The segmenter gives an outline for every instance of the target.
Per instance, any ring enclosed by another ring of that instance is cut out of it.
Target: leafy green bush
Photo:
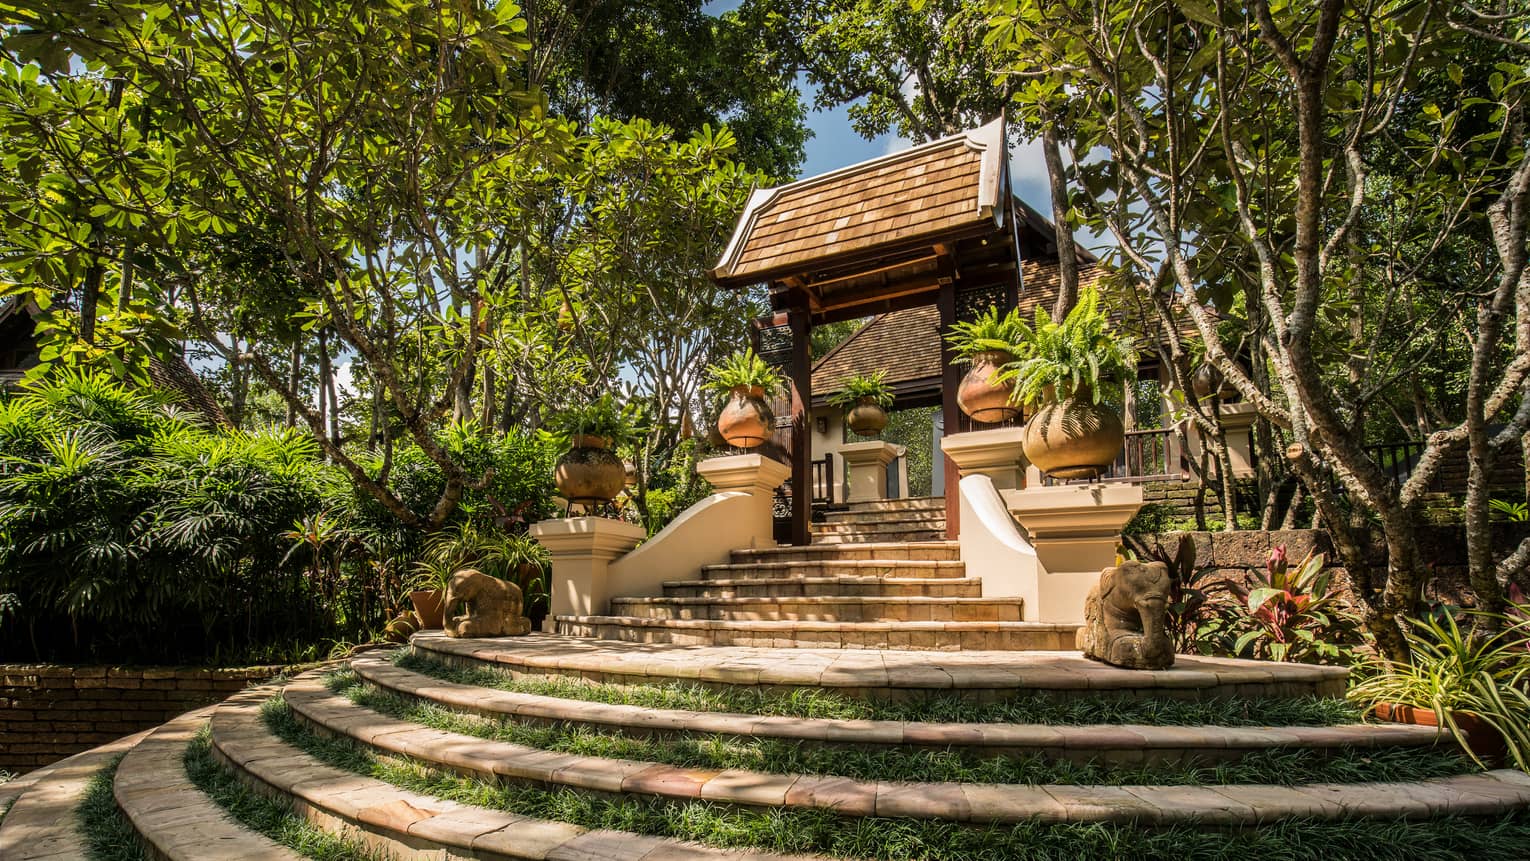
[[[374,499],[358,493],[343,471],[324,462],[309,434],[275,428],[251,433],[208,428],[147,392],[89,375],[58,375],[39,387],[0,398],[0,590],[9,612],[0,627],[0,658],[161,662],[269,662],[323,655],[328,641],[365,641],[385,623],[429,535],[405,526]],[[452,521],[509,534],[551,513],[553,447],[544,437],[482,434],[474,425],[455,424],[442,431],[439,440],[471,474],[491,474],[484,486],[467,488]],[[387,481],[415,511],[429,511],[446,483],[439,467],[412,445],[364,462],[375,477],[387,472]]]
[[[1345,607],[1331,569],[1326,568],[1324,554],[1310,554],[1294,566],[1289,563],[1284,545],[1271,551],[1264,574],[1254,573],[1252,587],[1228,580],[1227,586],[1234,598],[1247,609],[1238,625],[1242,630],[1233,647],[1239,655],[1278,661],[1326,663],[1349,663],[1360,640],[1358,619]]]

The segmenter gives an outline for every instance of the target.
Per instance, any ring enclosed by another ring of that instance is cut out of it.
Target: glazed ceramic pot
[[[1013,383],[1000,383],[997,378],[1003,366],[1014,359],[1009,353],[1001,351],[985,351],[975,355],[970,368],[962,380],[957,393],[957,404],[964,414],[978,423],[997,424],[1014,420],[1020,413],[1020,407],[1011,403]]]
[[[1043,406],[1025,425],[1022,442],[1026,458],[1047,476],[1066,480],[1096,477],[1107,471],[1124,447],[1124,427],[1119,416],[1109,406],[1092,404],[1089,392],[1081,392],[1075,397]]]
[[[878,437],[888,423],[888,413],[871,397],[862,397],[846,414],[846,422],[852,431],[862,436]]]
[[[610,502],[621,492],[626,483],[626,473],[623,463],[609,448],[610,441],[602,437],[587,435],[574,435],[571,439],[571,448],[558,460],[555,470],[555,484],[560,494],[569,501],[584,504]]]
[[[718,418],[717,429],[723,440],[729,445],[740,448],[753,448],[766,442],[773,432],[774,416],[764,400],[764,391],[762,387],[736,386],[730,390],[730,395]]]

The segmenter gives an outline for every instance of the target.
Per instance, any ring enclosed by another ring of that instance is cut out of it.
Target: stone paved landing
[[[1086,659],[1078,652],[963,651],[950,652],[672,645],[580,639],[547,634],[477,640],[449,639],[436,630],[415,635],[413,643],[424,655],[457,663],[480,663],[532,674],[580,676],[615,683],[690,681],[728,685],[836,689],[845,693],[922,692],[953,690],[1010,694],[1027,691],[1136,693],[1142,695],[1199,697],[1232,695],[1273,697],[1342,696],[1349,671],[1343,668],[1180,655],[1174,668],[1162,671],[1135,671],[1116,668]]]

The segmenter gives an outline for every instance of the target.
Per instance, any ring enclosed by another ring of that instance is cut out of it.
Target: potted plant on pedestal
[[[1020,407],[1012,401],[1013,383],[1003,379],[1003,368],[1017,359],[1015,350],[1022,348],[1022,341],[1028,329],[1020,319],[1018,309],[1012,309],[1002,317],[996,307],[992,307],[973,322],[956,322],[945,337],[954,354],[955,363],[971,365],[958,388],[957,404],[964,413],[976,422],[998,424],[1014,420],[1021,412]]]
[[[588,404],[564,410],[551,416],[546,424],[547,430],[567,442],[568,448],[555,464],[555,483],[560,494],[572,503],[595,505],[612,502],[625,486],[626,477],[624,464],[612,449],[630,440],[634,433],[635,419],[631,410],[621,407],[613,396],[608,393]]]
[[[1013,401],[1039,407],[1024,429],[1023,445],[1026,458],[1046,475],[1064,479],[1093,478],[1107,470],[1123,448],[1125,431],[1120,417],[1101,401],[1105,379],[1123,380],[1136,365],[1134,339],[1114,333],[1093,289],[1080,290],[1079,302],[1060,323],[1053,321],[1043,308],[1037,308],[1035,329],[1021,325],[1018,358],[1004,367],[1000,379],[1014,384]]]
[[[781,390],[782,380],[780,373],[751,350],[747,348],[708,368],[709,379],[705,385],[707,389],[727,397],[717,421],[718,433],[727,444],[744,449],[760,446],[773,434],[774,417],[765,399],[775,395]]]
[[[844,380],[838,391],[827,399],[828,405],[846,410],[846,422],[852,431],[863,436],[878,437],[888,423],[887,408],[893,404],[894,398],[891,387],[885,382],[886,371],[880,371],[869,375],[854,375]]]

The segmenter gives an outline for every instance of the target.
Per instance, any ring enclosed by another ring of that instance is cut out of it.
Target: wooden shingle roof
[[[870,256],[928,238],[972,230],[993,229],[1002,219],[1000,200],[1006,150],[1002,120],[997,120],[983,127],[801,181],[754,192],[721,259],[710,274],[720,283],[736,286],[807,271],[837,261]]]

